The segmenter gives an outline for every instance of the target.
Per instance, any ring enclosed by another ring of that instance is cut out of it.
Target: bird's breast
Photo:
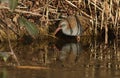
[[[72,17],[68,17],[66,20],[67,24],[66,22],[66,26],[63,27],[62,30],[63,33],[70,36],[75,36],[80,35],[81,31],[81,25],[78,25],[75,17],[73,15]]]
[[[76,27],[78,26],[74,26],[74,28],[66,27],[62,29],[62,32],[67,35],[72,36],[76,36],[80,34],[80,30]]]

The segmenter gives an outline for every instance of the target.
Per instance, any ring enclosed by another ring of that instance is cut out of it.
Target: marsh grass
[[[103,30],[101,29],[105,29],[105,42],[107,45],[108,41],[108,28],[112,28],[113,29],[115,33],[119,34],[118,31],[118,27],[120,24],[120,1],[118,0],[37,0],[33,1],[25,0],[18,0],[18,4],[16,8],[12,14],[11,11],[9,7],[7,2],[1,2],[0,5],[0,17],[3,22],[4,20],[5,26],[4,24],[0,22],[0,39],[1,41],[5,41],[7,37],[5,34],[6,34],[6,29],[5,25],[9,27],[10,33],[10,39],[17,40],[19,34],[20,38],[24,35],[22,34],[28,35],[28,33],[24,27],[20,27],[18,21],[21,16],[23,16],[29,21],[35,24],[39,30],[39,36],[42,40],[43,37],[43,39],[47,36],[55,38],[52,34],[51,30],[54,31],[55,26],[54,23],[62,19],[59,17],[63,16],[67,17],[69,15],[74,15],[79,14],[79,15],[87,17],[92,23],[92,30],[94,31],[95,35],[99,34],[98,31],[98,29]],[[14,10],[14,7],[13,8]],[[10,20],[7,20],[8,19]],[[45,37],[44,36],[45,34]]]

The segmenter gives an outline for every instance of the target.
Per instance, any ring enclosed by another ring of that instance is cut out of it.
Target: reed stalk
[[[19,35],[21,38],[21,34],[27,34],[27,32],[24,32],[24,28],[20,27],[19,26],[18,21],[14,22],[14,19],[16,15],[20,15],[15,19],[18,20],[19,18],[19,17],[23,16],[29,20],[37,25],[39,29],[43,28],[44,31],[39,30],[41,31],[39,32],[47,32],[43,34],[46,35],[48,35],[52,33],[48,31],[50,30],[48,29],[54,29],[51,31],[54,31],[55,26],[52,25],[54,25],[56,21],[61,20],[59,17],[61,16],[59,15],[63,15],[67,17],[67,15],[74,15],[79,13],[82,16],[88,17],[89,21],[90,19],[94,25],[92,25],[92,29],[96,35],[98,33],[97,29],[99,28],[102,30],[104,27],[106,36],[105,39],[105,43],[107,43],[107,37],[108,31],[107,33],[108,28],[113,25],[113,30],[117,28],[120,22],[119,23],[120,17],[120,9],[119,4],[120,6],[120,1],[118,0],[59,0],[37,0],[36,2],[29,0],[31,1],[23,0],[18,0],[18,4],[19,4],[14,11],[14,13],[10,15],[10,8],[7,6],[5,6],[9,3],[6,4],[0,3],[0,16],[1,20],[4,20],[4,18],[6,18],[10,19],[13,25],[13,27],[10,27],[9,30],[11,30],[14,35]],[[4,24],[0,22],[0,27],[2,27],[0,31],[1,32],[6,30],[1,26],[4,26]],[[1,37],[0,39],[3,41],[5,37],[0,36]],[[9,25],[9,23],[8,22],[4,22],[7,24],[5,25]],[[13,29],[14,26],[17,29]],[[98,13],[100,14],[97,14]],[[18,33],[19,32],[21,33]]]

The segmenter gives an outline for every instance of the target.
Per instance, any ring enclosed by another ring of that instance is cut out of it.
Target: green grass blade
[[[19,22],[21,26],[25,26],[25,27],[30,35],[35,38],[39,33],[39,31],[36,27],[35,24],[31,23],[32,22],[26,21],[28,20],[23,17],[22,16],[19,20]]]
[[[9,0],[9,6],[12,12],[13,11],[14,11],[17,6],[18,2],[18,0]]]
[[[0,2],[8,2],[8,0],[0,0]]]

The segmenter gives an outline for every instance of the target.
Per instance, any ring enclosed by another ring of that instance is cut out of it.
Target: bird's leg
[[[77,36],[77,42],[80,42],[80,36]]]

